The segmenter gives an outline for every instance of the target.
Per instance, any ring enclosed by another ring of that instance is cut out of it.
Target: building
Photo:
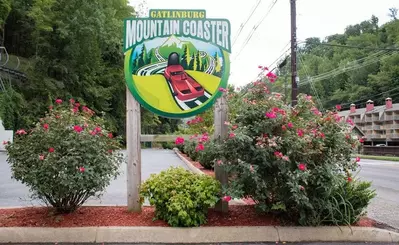
[[[374,102],[370,100],[366,102],[366,108],[356,108],[356,104],[351,104],[350,110],[343,111],[339,112],[339,115],[346,120],[352,120],[364,136],[365,138],[365,145],[377,146],[381,145],[390,146],[399,146],[399,103],[393,104],[391,98],[387,98],[385,105],[379,106],[374,106]]]

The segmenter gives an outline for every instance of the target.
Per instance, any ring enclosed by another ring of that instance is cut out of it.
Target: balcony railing
[[[363,120],[359,119],[361,118],[357,118],[353,121],[356,123],[363,123]]]
[[[393,116],[391,115],[385,115],[385,120],[393,120]]]
[[[399,124],[393,124],[391,128],[392,129],[399,129]]]
[[[399,139],[399,134],[389,134],[388,133],[387,138],[394,139]]]
[[[379,125],[373,125],[373,129],[375,130],[379,130],[383,128]]]
[[[385,138],[385,135],[376,134],[372,134],[370,137],[370,138],[375,139],[383,138],[381,137],[384,136]]]
[[[372,122],[373,121],[371,117],[366,117],[365,120],[367,122]]]
[[[392,124],[385,124],[384,127],[386,129],[392,129]]]
[[[399,116],[394,116],[394,120],[399,120]]]

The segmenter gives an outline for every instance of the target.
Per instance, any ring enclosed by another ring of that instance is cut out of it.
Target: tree
[[[145,44],[143,44],[140,55],[139,56],[138,63],[138,67],[141,67],[145,65],[147,60],[147,53],[146,49]]]
[[[188,45],[184,45],[184,49],[183,54],[181,58],[181,65],[182,65],[184,69],[188,69],[191,59],[190,56],[190,51]]]
[[[198,71],[201,71],[202,63],[202,59],[199,51],[197,51],[196,56],[196,69],[194,70]]]
[[[389,12],[388,16],[392,18],[392,20],[397,20],[398,9],[394,7],[390,8],[389,7]]]
[[[4,46],[5,32],[5,22],[8,17],[11,10],[12,0],[2,0],[0,3],[0,30],[2,33],[0,41],[1,41],[1,46]]]
[[[194,53],[191,57],[190,62],[188,68],[188,70],[196,70],[196,59]]]
[[[216,76],[221,77],[222,69],[222,64],[220,62],[220,58],[218,53],[216,51],[214,57],[215,62],[214,75]]]

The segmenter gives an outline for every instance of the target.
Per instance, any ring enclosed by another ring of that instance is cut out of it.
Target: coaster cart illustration
[[[164,76],[171,86],[173,91],[173,96],[182,101],[195,99],[204,95],[204,89],[201,85],[185,72],[184,68],[180,64],[180,59],[179,55],[175,52],[174,52],[169,55],[168,59],[167,66],[164,72]]]

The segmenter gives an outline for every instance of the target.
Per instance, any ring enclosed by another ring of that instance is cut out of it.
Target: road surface
[[[399,162],[382,161],[372,160],[361,160],[360,178],[372,181],[373,185],[377,192],[377,196],[370,205],[368,211],[370,217],[393,227],[399,228]],[[40,204],[37,202],[30,202],[28,195],[29,191],[25,186],[16,181],[11,179],[10,169],[6,161],[6,154],[0,152],[0,207],[27,206]],[[142,172],[143,180],[147,179],[150,174],[159,172],[172,166],[182,166],[186,168],[184,164],[172,151],[164,150],[144,149],[142,152]],[[87,204],[96,205],[126,205],[126,177],[125,172],[126,166],[124,163],[121,167],[122,174],[110,184],[101,200],[90,200]]]
[[[29,194],[29,190],[23,184],[11,179],[11,174],[9,166],[6,160],[6,153],[0,152],[0,207],[30,206],[33,205],[42,205],[36,201],[30,201]],[[147,179],[152,173],[158,173],[163,170],[167,169],[172,166],[180,166],[187,169],[186,165],[177,157],[173,151],[169,150],[143,149],[142,152],[142,180]],[[101,199],[102,200],[92,199],[86,204],[93,205],[115,205],[126,206],[127,201],[126,192],[126,177],[125,172],[126,168],[126,164],[122,164],[121,169],[121,173],[116,180],[113,180]]]

